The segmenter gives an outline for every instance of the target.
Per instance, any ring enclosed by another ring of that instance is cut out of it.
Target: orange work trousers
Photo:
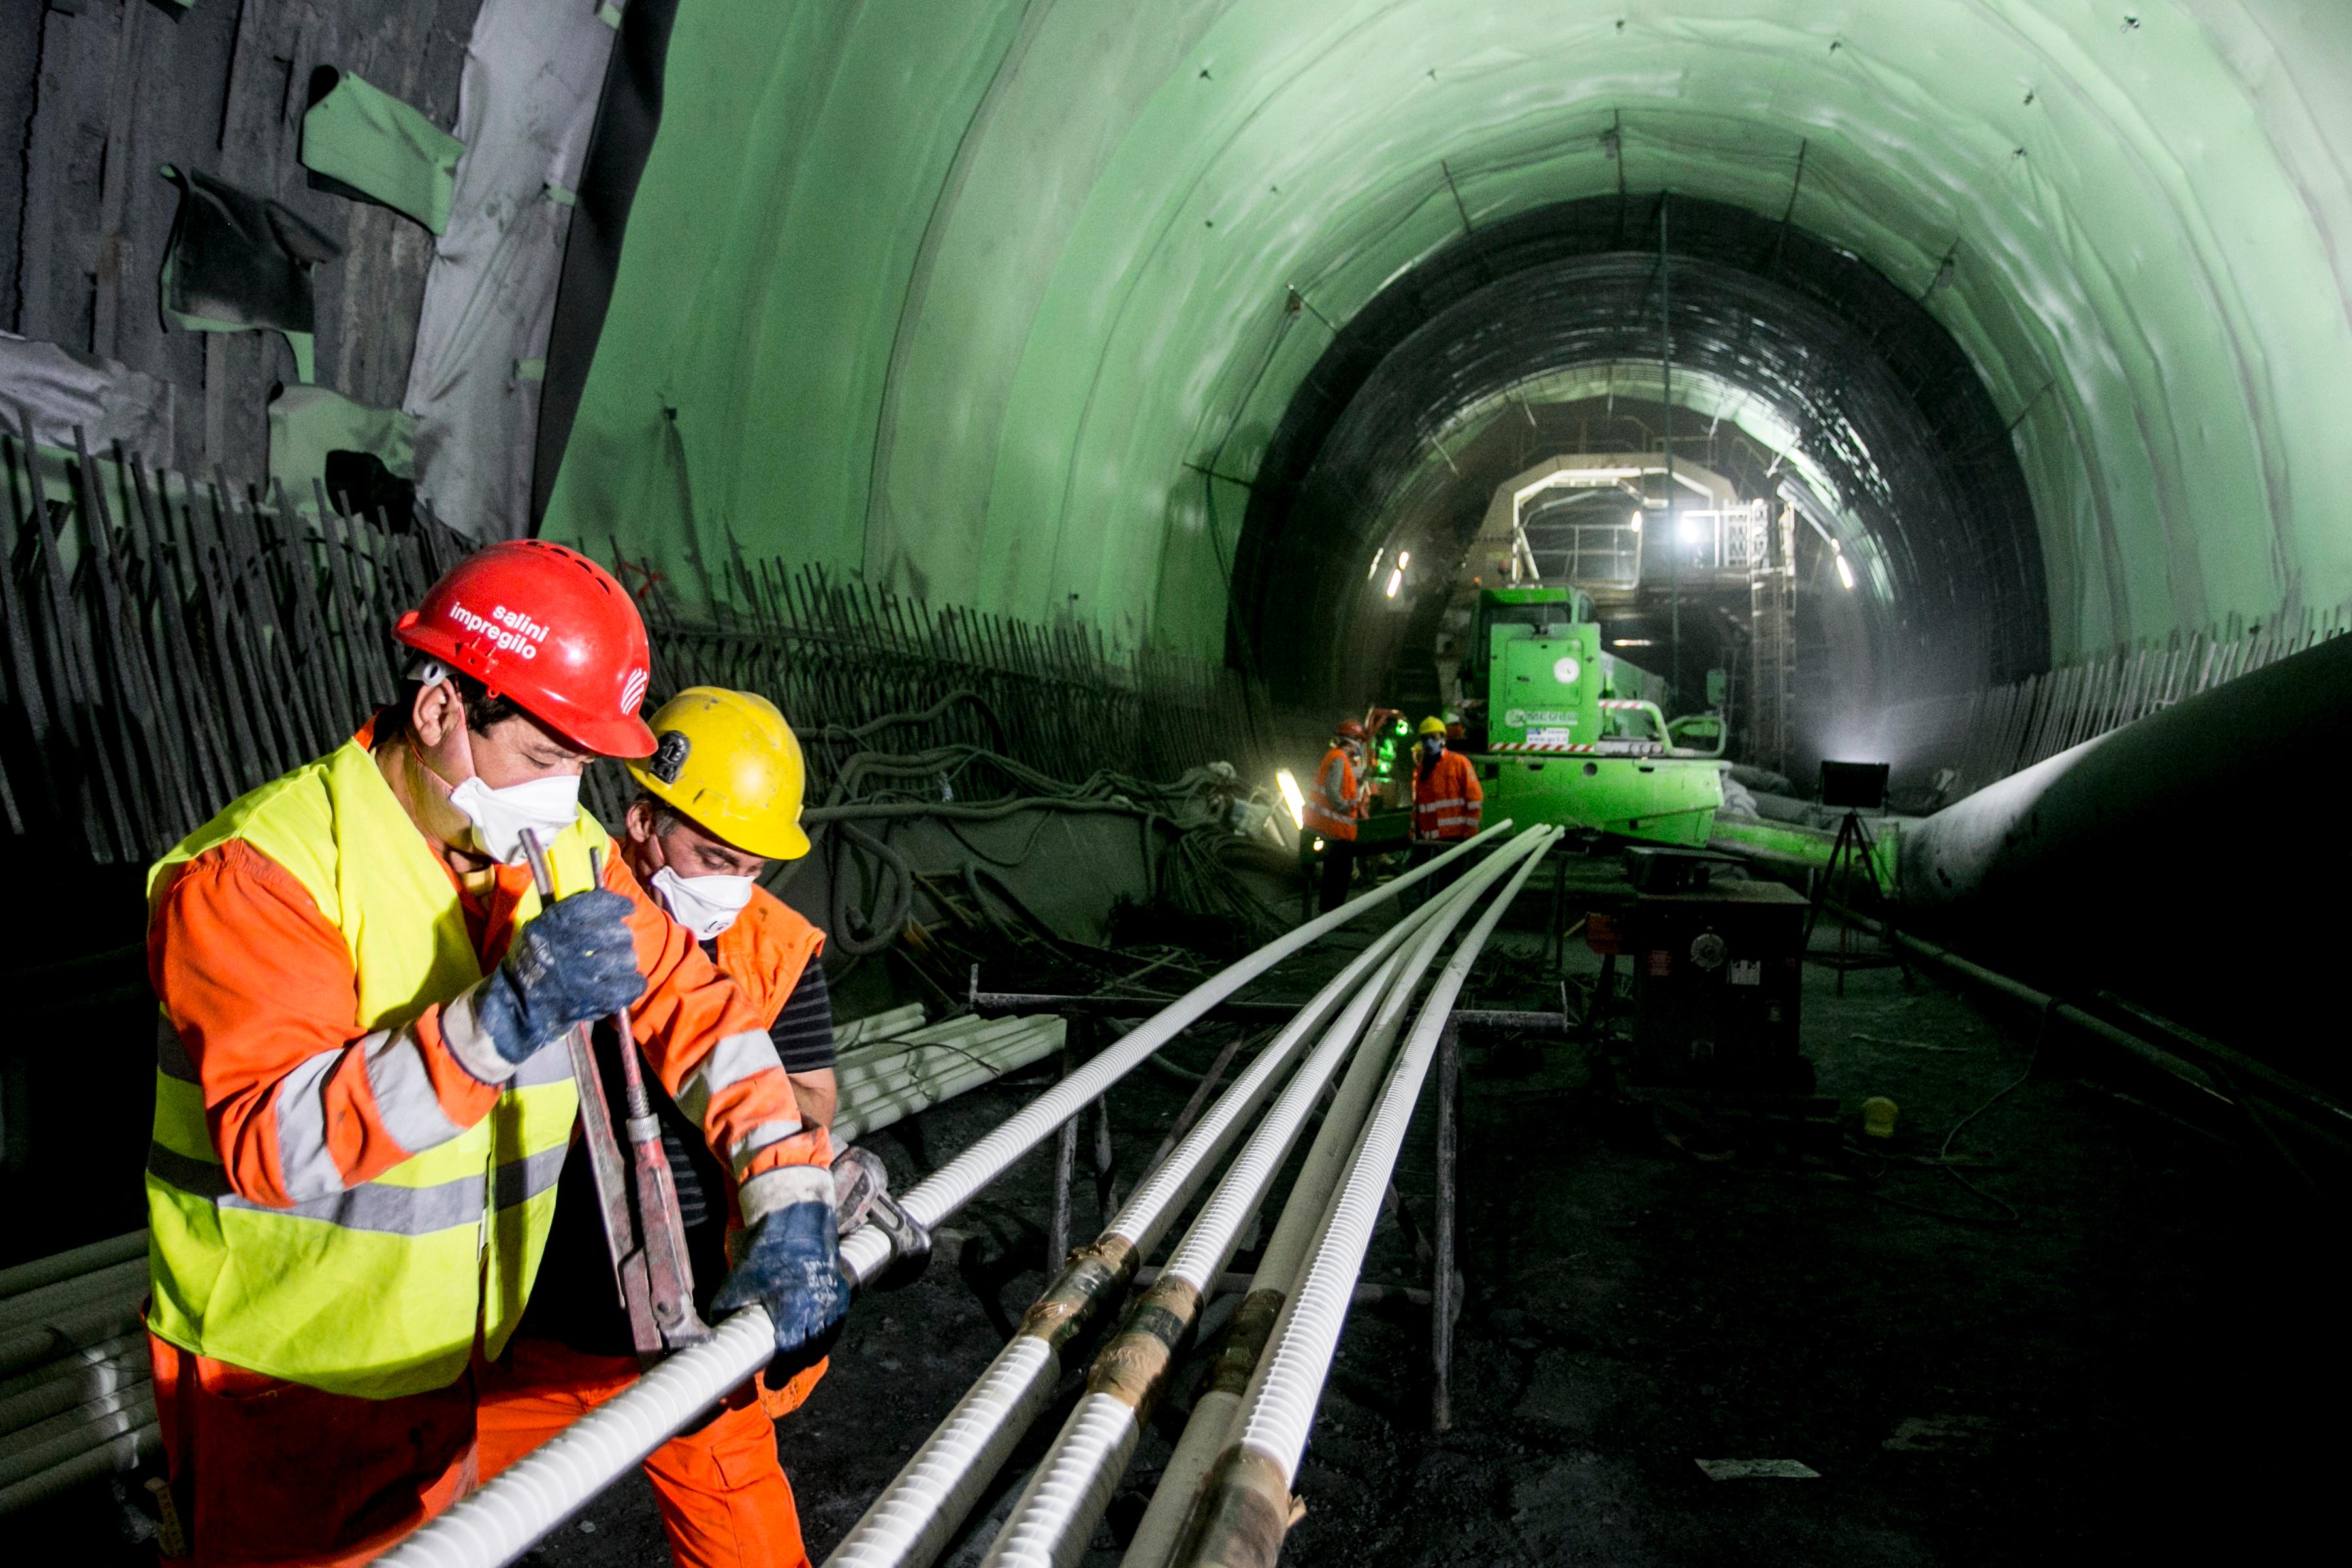
[[[478,1363],[450,1388],[381,1401],[331,1394],[183,1351],[150,1334],[160,1436],[198,1568],[355,1568],[371,1561],[485,1480],[626,1387],[638,1373],[634,1358],[586,1355],[546,1342],[518,1341],[502,1363]],[[645,1462],[679,1568],[803,1568],[807,1561],[793,1495],[777,1456],[772,1418],[799,1405],[826,1368],[822,1361],[773,1391],[761,1382],[739,1391],[699,1429],[672,1439]]]
[[[773,1416],[798,1405],[822,1371],[822,1363],[771,1394],[761,1384],[737,1390],[701,1427],[671,1439],[646,1458],[646,1467],[677,1568],[808,1568],[795,1501],[779,1459]],[[478,1469],[485,1482],[584,1415],[625,1390],[639,1375],[635,1359],[586,1354],[547,1341],[517,1340],[504,1361],[484,1366],[478,1420]]]

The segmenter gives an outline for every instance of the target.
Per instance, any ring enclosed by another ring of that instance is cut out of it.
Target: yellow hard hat
[[[757,694],[698,685],[680,691],[647,721],[657,743],[652,756],[627,763],[630,774],[643,789],[739,850],[770,859],[794,859],[808,853],[811,842],[800,825],[805,786],[805,766],[800,745],[784,716],[772,703]]]
[[[1423,718],[1416,728],[1419,735],[1425,736],[1434,735],[1443,737],[1448,733],[1447,726],[1441,718],[1433,716]]]

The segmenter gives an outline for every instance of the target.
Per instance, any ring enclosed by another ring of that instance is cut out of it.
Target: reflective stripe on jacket
[[[473,903],[393,795],[372,754],[358,740],[239,799],[151,870],[150,969],[163,1009],[149,1172],[152,1332],[186,1351],[329,1391],[380,1399],[447,1385],[464,1373],[477,1337],[496,1356],[519,1320],[542,1251],[577,1106],[566,1050],[559,1040],[513,1069],[501,1060],[473,1019],[470,995],[540,905],[523,868],[499,868],[486,897]],[[649,984],[632,1018],[656,1075],[745,1181],[745,1207],[761,1216],[780,1205],[776,1190],[829,1187],[824,1131],[803,1134],[775,1051],[736,989],[641,892],[600,826],[584,815],[550,845],[559,890],[588,886],[590,849],[606,849],[604,884],[632,898],[638,967]]]
[[[1313,791],[1305,798],[1303,814],[1305,829],[1329,841],[1352,841],[1357,836],[1356,819],[1363,813],[1360,792],[1351,763],[1344,747],[1334,746],[1326,755],[1317,773]]]
[[[1450,750],[1441,752],[1427,767],[1417,768],[1414,779],[1414,833],[1421,839],[1465,839],[1475,835],[1480,824],[1483,793],[1474,765],[1465,757]]]

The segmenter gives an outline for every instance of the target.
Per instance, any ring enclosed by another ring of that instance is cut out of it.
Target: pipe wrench
[[[628,1011],[625,1007],[611,1016],[623,1072],[633,1182],[625,1176],[589,1025],[575,1026],[566,1040],[581,1107],[579,1113],[622,1304],[629,1317],[635,1346],[642,1364],[712,1336],[694,1305],[693,1281],[673,1176],[643,1078]],[[551,903],[555,895],[546,851],[535,833],[525,831],[522,842],[541,899]],[[602,857],[591,852],[591,873],[602,886]]]

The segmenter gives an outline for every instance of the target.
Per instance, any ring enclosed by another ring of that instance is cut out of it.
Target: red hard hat
[[[1340,737],[1360,740],[1366,738],[1366,732],[1362,724],[1357,719],[1351,717],[1341,720],[1335,732]]]
[[[650,657],[647,635],[635,606],[619,582],[586,555],[552,542],[527,538],[491,545],[457,564],[429,589],[419,608],[403,613],[393,630],[396,640],[469,675],[513,701],[577,747],[605,756],[636,758],[653,754],[656,738],[637,715],[648,684]]]

